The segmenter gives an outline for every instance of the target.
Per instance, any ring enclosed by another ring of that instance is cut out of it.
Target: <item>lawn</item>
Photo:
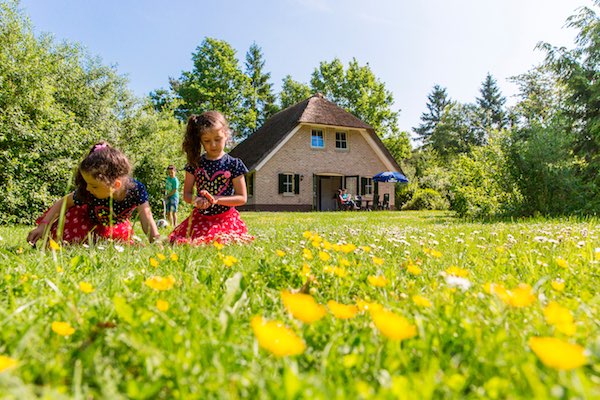
[[[47,398],[166,399],[248,398],[311,399],[405,398],[410,399],[447,398],[523,399],[540,398],[600,398],[600,220],[533,220],[510,222],[476,223],[457,220],[450,214],[430,212],[341,212],[333,213],[241,213],[255,239],[253,244],[189,248],[152,245],[125,246],[106,242],[85,247],[53,245],[45,251],[31,248],[24,240],[29,227],[0,227],[0,397],[11,399]]]

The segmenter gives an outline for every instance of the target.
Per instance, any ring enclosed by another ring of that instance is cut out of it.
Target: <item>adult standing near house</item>
[[[167,216],[166,216],[169,223],[173,226],[177,226],[177,212],[179,200],[179,181],[176,175],[176,167],[173,165],[169,165],[167,169],[167,173],[168,175],[165,182],[165,197],[164,197]]]
[[[223,115],[216,111],[209,111],[199,115],[193,115],[189,118],[182,147],[187,156],[186,175],[184,183],[184,200],[194,206],[193,212],[169,235],[171,243],[201,244],[216,241],[223,243],[235,241],[246,241],[254,239],[247,232],[247,228],[235,207],[246,204],[247,194],[244,174],[249,171],[242,161],[224,152],[225,145],[230,138],[230,129],[227,121]]]

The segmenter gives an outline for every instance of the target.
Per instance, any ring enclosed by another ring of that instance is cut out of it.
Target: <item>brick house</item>
[[[351,195],[360,195],[371,202],[378,196],[380,200],[388,193],[391,209],[394,205],[394,184],[373,182],[372,177],[382,171],[401,171],[400,167],[378,137],[372,127],[326,99],[319,93],[272,116],[255,132],[231,150],[230,154],[243,160],[249,170],[246,179],[248,190],[248,203],[241,210],[282,211],[324,211],[336,209],[336,193],[339,188],[346,188]]]

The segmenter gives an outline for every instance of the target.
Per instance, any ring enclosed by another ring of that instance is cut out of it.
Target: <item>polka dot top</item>
[[[198,195],[201,190],[206,190],[213,195],[220,196],[230,196],[235,193],[232,180],[238,176],[246,174],[248,170],[244,163],[239,159],[226,154],[218,160],[209,160],[203,155],[197,168],[190,165],[186,165],[185,170],[195,176],[195,182]],[[218,204],[212,206],[205,210],[204,214],[209,215],[215,215],[228,211],[231,207]]]
[[[113,199],[113,224],[120,223],[130,219],[136,207],[148,201],[148,194],[144,184],[132,178],[129,183],[124,200],[120,201]],[[73,195],[73,200],[76,205],[82,205],[87,204],[89,216],[92,221],[107,226],[111,225],[109,216],[110,210],[110,198],[103,199],[99,199],[86,192],[88,198],[87,202],[84,197],[79,194],[76,190]]]

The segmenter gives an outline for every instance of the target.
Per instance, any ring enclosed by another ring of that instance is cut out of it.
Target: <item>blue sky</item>
[[[427,97],[435,83],[446,87],[450,97],[461,102],[473,102],[488,71],[495,77],[509,104],[514,103],[515,86],[506,79],[525,72],[542,61],[545,54],[533,48],[541,41],[573,49],[576,31],[564,27],[566,19],[582,6],[593,7],[592,0],[344,0],[256,0],[252,1],[208,0],[109,0],[97,1],[75,0],[21,0],[21,7],[31,20],[36,33],[52,33],[56,40],[81,43],[92,55],[100,57],[104,64],[115,65],[119,74],[128,76],[130,89],[140,97],[155,89],[168,87],[168,77],[180,77],[182,71],[191,70],[191,55],[207,36],[227,41],[236,51],[241,66],[249,46],[254,42],[263,50],[267,69],[278,92],[282,78],[289,74],[295,80],[308,83],[311,74],[321,61],[330,61],[337,57],[346,65],[354,57],[362,66],[368,63],[374,73],[394,95],[396,110],[400,108],[399,129],[409,131],[420,123],[420,114],[426,110]]]

